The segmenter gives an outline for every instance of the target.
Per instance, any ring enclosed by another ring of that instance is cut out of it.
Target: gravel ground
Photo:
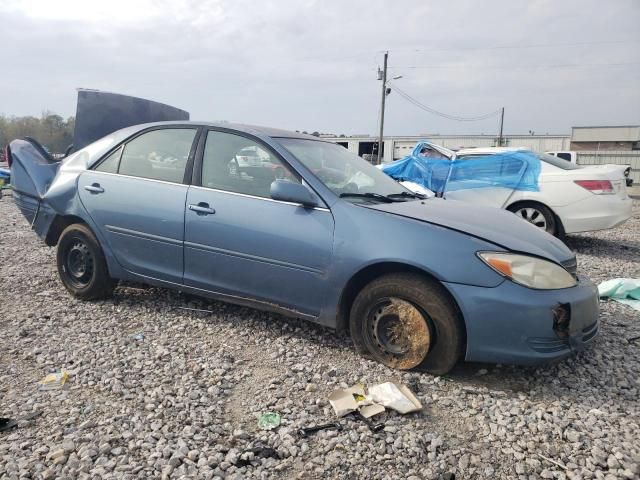
[[[8,195],[0,201],[1,318],[0,323],[0,416],[19,418],[41,410],[41,416],[21,420],[17,429],[0,434],[0,478],[389,478],[462,478],[640,478],[639,342],[626,340],[640,335],[639,314],[627,306],[603,301],[601,334],[589,350],[560,363],[535,369],[506,366],[463,364],[447,377],[394,371],[355,355],[348,339],[316,326],[270,314],[216,302],[206,302],[163,289],[120,287],[112,300],[84,304],[71,298],[59,283],[55,268],[55,250],[44,246],[31,231]],[[294,433],[298,427],[335,420],[326,398],[334,389],[357,383],[371,384],[391,378],[409,384],[426,407],[423,412],[402,416],[392,412],[381,415],[386,429],[374,435],[364,424],[345,419],[343,432],[323,431],[303,440]],[[579,269],[597,281],[620,276],[640,276],[640,201],[635,201],[634,218],[616,230],[570,237],[567,243],[578,253]],[[66,368],[71,375],[64,390],[39,392],[35,384],[52,369]],[[256,413],[273,410],[282,414],[282,426],[269,432],[257,430]],[[206,308],[212,313],[183,310],[179,307]],[[143,332],[143,341],[130,337]],[[253,447],[269,447],[251,453]]]

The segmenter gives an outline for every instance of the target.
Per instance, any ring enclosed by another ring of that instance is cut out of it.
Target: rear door
[[[188,186],[185,182],[185,173],[190,155],[194,155],[197,128],[173,126],[146,130],[106,156],[96,167],[81,174],[79,178],[78,190],[81,201],[107,241],[119,263],[127,270],[139,275],[182,284],[183,266],[184,212]]]
[[[270,199],[270,185],[276,179],[286,179],[293,182],[301,182],[300,178],[275,151],[257,139],[234,132],[210,130],[201,141],[203,151],[195,165],[195,185],[188,190],[185,218],[185,264],[184,281],[186,285],[229,295],[270,303],[312,316],[318,315],[324,300],[325,282],[331,258],[334,224],[332,215],[328,208],[306,208],[296,204]],[[247,149],[254,151],[260,160],[256,166],[239,167],[235,161]]]

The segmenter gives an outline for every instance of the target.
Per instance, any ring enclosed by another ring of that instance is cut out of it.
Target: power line
[[[414,52],[422,52],[451,51],[480,50],[520,49],[537,48],[551,48],[569,46],[580,46],[606,44],[614,44],[635,43],[640,42],[638,39],[630,39],[628,40],[617,40],[597,41],[575,42],[547,43],[523,45],[503,45],[483,47],[458,47],[429,49],[415,49],[408,47],[404,48],[397,48],[393,51],[402,50],[410,50]]]
[[[392,86],[392,90],[398,93],[403,98],[419,108],[438,116],[452,120],[459,121],[477,121],[486,119],[501,113],[501,109],[485,114],[476,116],[461,116],[448,114],[434,109],[422,103],[405,92],[393,84]]]
[[[640,65],[640,62],[623,62],[621,63],[610,63],[588,64],[563,64],[541,65],[518,65],[514,66],[502,65],[471,65],[467,64],[449,65],[422,65],[414,66],[408,65],[389,67],[389,69],[455,69],[459,68],[470,69],[523,69],[558,68],[572,68],[595,67],[623,66],[634,65]]]
[[[487,50],[520,49],[543,48],[568,47],[577,46],[636,43],[640,42],[637,38],[627,40],[616,40],[596,41],[574,42],[548,43],[521,45],[502,45],[482,47],[456,47],[427,49],[407,47],[401,47],[393,48],[392,51],[405,52],[422,52],[426,53],[444,51],[464,51]],[[293,58],[297,61],[344,61],[369,56],[373,54],[377,57],[385,52],[385,50],[370,50],[350,51],[340,50],[342,51],[331,53],[323,53],[319,55],[313,55],[309,57]]]

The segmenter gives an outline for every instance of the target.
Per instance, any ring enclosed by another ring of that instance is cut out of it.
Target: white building
[[[499,138],[495,135],[446,135],[428,134],[421,136],[393,136],[384,138],[383,147],[383,162],[389,162],[404,157],[410,152],[417,142],[427,140],[451,149],[474,147],[486,147],[497,146]],[[571,141],[571,135],[503,135],[503,146],[523,147],[540,152],[548,151],[569,150]],[[326,139],[345,146],[349,150],[361,156],[375,154],[377,150],[377,138],[366,136],[353,136],[349,137],[326,137]]]

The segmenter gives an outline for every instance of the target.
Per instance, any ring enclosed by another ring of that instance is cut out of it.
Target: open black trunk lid
[[[91,143],[111,133],[126,127],[146,123],[164,121],[182,121],[189,120],[189,113],[181,109],[157,102],[135,97],[119,94],[79,88],[78,93],[75,126],[73,140],[73,151],[79,150]]]

